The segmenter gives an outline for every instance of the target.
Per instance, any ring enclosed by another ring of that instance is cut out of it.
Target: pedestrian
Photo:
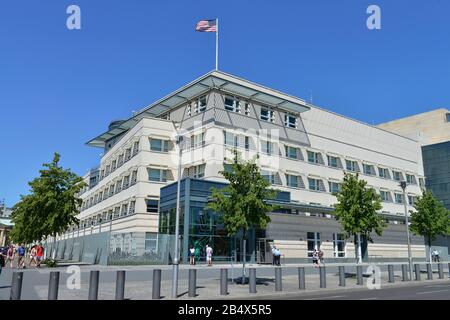
[[[276,246],[273,246],[272,251],[273,258],[272,263],[272,265],[276,265],[277,261],[275,260],[277,259],[276,256],[276,250],[277,250]]]
[[[10,243],[7,252],[6,259],[6,263],[8,263],[8,260],[10,264],[10,268],[13,269],[14,267],[15,249],[13,245],[13,244]]]
[[[195,265],[195,250],[193,246],[191,245],[190,249],[189,250],[190,265]]]
[[[29,267],[31,267],[31,265],[33,262],[35,266],[37,266],[36,255],[37,249],[36,251],[37,245],[33,245],[31,248],[29,255],[30,260],[29,261]]]
[[[6,258],[4,253],[3,250],[0,250],[0,275],[1,275],[3,267],[5,267],[5,260]]]
[[[23,244],[19,244],[21,245],[17,248],[18,258],[18,268],[25,268],[25,255],[26,251],[25,248]]]
[[[209,243],[206,247],[206,253],[208,266],[212,266],[212,256],[213,250],[209,245]]]
[[[40,267],[40,265],[43,259],[44,251],[44,249],[41,243],[39,242],[36,248],[36,265],[39,269]]]
[[[276,265],[279,266],[281,265],[281,253],[279,249],[277,248],[275,249]]]
[[[319,247],[318,254],[318,262],[319,264],[323,264],[324,262],[324,257],[323,259],[324,253]]]
[[[319,259],[317,250],[315,248],[312,255],[313,264],[314,264],[316,268],[318,265],[318,259]]]

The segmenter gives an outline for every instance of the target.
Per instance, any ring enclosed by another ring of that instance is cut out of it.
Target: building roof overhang
[[[154,118],[162,115],[184,103],[193,99],[213,89],[219,90],[229,94],[234,94],[240,97],[267,105],[276,107],[292,113],[300,113],[311,109],[304,100],[289,95],[281,92],[237,77],[220,71],[214,70],[204,75],[148,106],[137,112],[131,117],[119,125],[88,141],[87,145],[95,147],[104,147],[106,142],[110,139],[127,131],[134,126],[141,120],[147,117]]]

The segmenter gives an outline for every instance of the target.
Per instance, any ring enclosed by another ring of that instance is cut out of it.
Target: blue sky
[[[199,19],[220,17],[220,62],[219,69],[306,99],[313,97],[314,104],[368,123],[374,124],[437,108],[450,106],[450,2],[443,0],[420,1],[392,0],[241,1],[168,0],[164,1],[124,0],[85,0],[9,1],[1,0],[0,8],[0,199],[5,198],[8,205],[13,205],[28,189],[27,182],[37,175],[42,163],[51,160],[54,151],[61,153],[63,166],[71,168],[80,175],[97,164],[102,150],[88,147],[83,144],[104,131],[111,120],[129,117],[133,110],[138,110],[190,81],[214,68],[214,34],[194,32],[194,25]],[[382,30],[368,30],[366,26],[367,8],[371,4],[380,5],[382,15]],[[66,29],[66,9],[71,3],[81,7],[82,30]]]

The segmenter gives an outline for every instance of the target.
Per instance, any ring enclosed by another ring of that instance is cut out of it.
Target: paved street
[[[283,291],[275,294],[274,268],[270,266],[249,265],[257,269],[257,294],[249,294],[248,285],[237,284],[235,280],[239,278],[242,272],[241,265],[216,265],[212,267],[208,267],[202,264],[195,266],[197,270],[197,299],[309,299],[358,299],[362,298],[375,299],[448,299],[450,295],[450,284],[447,267],[445,270],[445,280],[438,280],[438,274],[434,271],[433,276],[434,280],[426,280],[425,267],[422,268],[422,279],[421,283],[413,282],[402,282],[400,265],[395,265],[395,284],[388,283],[387,266],[381,266],[381,290],[367,290],[365,284],[368,278],[364,277],[364,286],[357,285],[355,277],[356,267],[350,265],[346,266],[346,288],[339,287],[337,264],[326,266],[327,278],[327,289],[320,288],[318,269],[309,265],[305,268],[306,274],[306,290],[298,291],[298,270],[296,265],[283,266]],[[38,300],[47,299],[49,276],[50,271],[60,271],[59,300],[86,300],[88,295],[89,281],[90,270],[100,270],[99,299],[104,300],[114,299],[116,275],[116,270],[126,270],[126,278],[125,295],[126,299],[141,300],[152,299],[152,271],[157,268],[162,270],[161,293],[163,299],[169,299],[171,290],[172,266],[141,266],[109,267],[97,266],[80,266],[81,288],[73,290],[68,289],[66,284],[70,274],[66,273],[68,267],[62,267],[51,269],[24,269],[22,299]],[[12,271],[4,268],[0,280],[0,299],[4,300],[9,299]],[[179,281],[179,299],[188,299],[188,271],[191,267],[187,265],[181,265]],[[225,296],[219,296],[220,278],[220,268],[228,268],[229,283],[228,288],[229,294]]]

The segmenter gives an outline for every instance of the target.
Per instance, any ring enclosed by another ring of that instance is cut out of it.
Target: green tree
[[[349,173],[345,173],[343,182],[340,191],[335,194],[337,201],[335,205],[335,214],[337,219],[340,223],[347,237],[353,236],[357,237],[358,247],[358,261],[360,264],[362,260],[361,253],[361,236],[364,236],[368,241],[372,242],[371,233],[376,231],[376,234],[381,236],[383,229],[386,225],[384,219],[376,212],[382,208],[381,201],[381,197],[377,194],[373,188],[367,188],[367,182],[359,179],[358,174],[354,175]]]
[[[243,283],[245,280],[246,244],[249,229],[264,229],[270,221],[269,213],[277,207],[265,201],[276,198],[278,191],[270,188],[270,183],[262,176],[259,168],[254,159],[249,161],[243,161],[237,151],[234,151],[234,158],[230,164],[230,170],[221,171],[220,173],[229,181],[228,185],[222,189],[212,188],[212,201],[208,206],[209,209],[221,214],[221,218],[229,236],[233,236],[242,231],[242,237],[241,242],[243,249]]]
[[[64,169],[59,165],[60,155],[55,153],[52,162],[43,164],[43,169],[40,170],[40,176],[28,183],[31,188],[29,195],[22,196],[20,201],[13,207],[12,218],[14,225],[11,235],[12,241],[28,243],[40,240],[49,236],[55,236],[66,231],[73,223],[80,223],[76,217],[79,212],[81,201],[77,196],[81,189],[86,185],[83,180],[69,169]]]
[[[431,242],[439,235],[446,235],[450,234],[450,211],[446,209],[440,201],[433,195],[431,191],[424,191],[421,197],[419,197],[414,205],[415,211],[411,210],[411,220],[410,229],[414,234],[423,236],[428,243],[429,251],[429,260],[431,263]]]

